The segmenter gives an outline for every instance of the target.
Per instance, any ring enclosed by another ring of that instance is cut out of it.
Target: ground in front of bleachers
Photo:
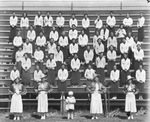
[[[47,116],[46,120],[40,120],[38,116],[32,116],[31,118],[31,113],[27,112],[26,111],[23,115],[23,119],[19,121],[16,121],[17,122],[149,122],[147,121],[146,121],[148,117],[148,115],[147,114],[141,115],[135,115],[134,120],[127,120],[127,117],[125,113],[124,112],[120,112],[117,116],[118,117],[109,117],[107,118],[101,115],[100,115],[98,120],[91,120],[91,114],[90,116],[89,111],[76,111],[75,114],[74,120],[67,120],[67,113],[66,113],[63,115],[59,114],[61,113],[57,111],[53,112],[51,112],[47,114]],[[9,119],[8,117],[9,113],[7,112],[0,112],[0,122],[16,122],[13,120]]]

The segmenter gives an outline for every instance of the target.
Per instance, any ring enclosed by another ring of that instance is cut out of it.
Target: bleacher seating
[[[1,10],[0,13],[0,84],[5,84],[9,86],[11,82],[9,75],[11,70],[14,65],[11,63],[11,59],[13,48],[12,44],[10,42],[8,45],[9,33],[9,17],[11,16],[12,10],[5,9],[7,10]],[[137,36],[137,29],[136,25],[139,14],[142,11],[146,20],[145,23],[144,27],[145,37],[143,42],[142,47],[144,50],[145,57],[144,58],[144,68],[146,71],[147,76],[145,86],[145,94],[149,88],[150,90],[149,84],[150,78],[148,74],[150,73],[149,70],[150,66],[149,61],[150,56],[149,55],[150,51],[149,46],[150,48],[150,41],[149,43],[150,37],[149,38],[150,28],[150,15],[149,10],[119,10],[119,8],[113,11],[115,12],[114,17],[115,15],[117,21],[116,28],[117,29],[122,22],[123,18],[125,17],[126,13],[130,13],[133,20],[133,36]],[[63,15],[65,18],[65,31],[68,32],[69,28],[69,20],[71,16],[72,13],[75,13],[78,21],[78,26],[77,31],[78,29],[79,33],[82,28],[81,25],[81,21],[83,17],[84,13],[88,13],[88,14],[90,21],[90,39],[88,45],[92,45],[92,39],[94,35],[95,28],[94,27],[94,21],[96,18],[96,14],[100,14],[103,21],[105,23],[110,10],[98,10],[96,9],[92,10],[88,9],[81,11],[83,10],[76,9],[78,4],[74,4],[76,8],[74,10],[70,11],[70,9],[66,10],[62,9],[55,10],[51,8],[52,9],[50,12],[54,20],[54,25],[56,25],[56,18],[58,15],[58,11],[62,10]],[[28,16],[30,25],[33,25],[33,21],[35,16],[37,13],[36,9],[34,10],[30,10],[30,9],[32,5],[28,6],[29,7],[24,8],[24,11],[20,10],[20,5],[19,3],[17,4],[18,8],[13,10],[15,10],[16,14],[19,18],[18,27],[19,30],[20,20],[23,12],[29,13],[28,14]],[[68,91],[71,90],[75,91],[75,93],[86,93],[86,92],[85,88],[81,87],[82,88],[68,88]],[[83,76],[83,67],[81,67],[80,71],[82,75],[81,82],[82,85],[86,80]],[[4,88],[0,88],[1,95],[4,93],[6,93],[8,88]],[[116,102],[121,101],[123,104],[124,100],[117,99],[119,100],[117,101],[111,101],[112,105],[116,105]],[[29,94],[33,94],[34,93],[33,88],[28,88],[28,92]],[[44,17],[47,10],[47,9],[42,8],[41,12]],[[32,67],[31,74],[33,74],[34,68],[34,62],[32,62]],[[24,101],[33,101],[34,98],[26,99],[25,97]],[[131,74],[134,78],[134,71],[132,66],[131,70]],[[141,103],[141,101],[139,101],[139,105],[145,105],[145,101]],[[120,60],[120,58],[118,55],[117,60],[118,65]],[[106,75],[106,80],[110,80],[108,75]],[[53,93],[57,93],[57,88],[53,91]],[[122,89],[121,87],[119,93],[122,93]],[[1,98],[0,103],[1,101],[6,102],[3,98],[2,100]],[[70,78],[70,76],[67,82],[68,82],[69,85]],[[61,99],[54,99],[59,101]],[[105,72],[107,72],[107,69],[105,69]],[[11,100],[7,100],[8,103]],[[53,99],[49,99],[52,101],[53,101]],[[83,99],[85,100],[87,100],[88,99]],[[147,98],[147,96],[144,97]],[[83,100],[82,99],[78,99],[81,100]]]

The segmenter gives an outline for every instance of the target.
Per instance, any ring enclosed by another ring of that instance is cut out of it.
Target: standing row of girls
[[[92,114],[92,120],[94,119],[98,119],[98,115],[101,114],[103,114],[103,108],[102,103],[101,94],[106,92],[106,87],[100,82],[99,81],[99,77],[94,75],[94,78],[90,85],[87,88],[91,95],[90,113]],[[21,95],[25,95],[27,92],[26,88],[20,83],[20,79],[17,77],[14,81],[14,82],[10,87],[9,91],[12,95],[10,111],[11,114],[14,114],[14,120],[20,120],[20,117],[23,112],[23,106],[22,99]],[[46,81],[45,76],[43,73],[42,76],[39,78],[40,80],[35,88],[35,92],[36,92],[38,96],[37,97],[38,101],[37,112],[41,115],[41,119],[45,119],[48,111],[48,93],[52,92],[53,89],[51,85],[47,82]],[[128,118],[129,119],[134,119],[133,117],[133,113],[137,112],[135,94],[139,93],[138,92],[138,88],[137,90],[136,86],[132,83],[133,79],[130,75],[127,78],[128,85],[127,83],[124,88],[124,93],[126,94],[125,103],[125,112],[127,112]],[[71,90],[68,94],[69,95],[66,99],[66,109],[68,112],[68,119],[73,119],[73,112],[75,108],[74,105],[76,103],[76,99],[74,98],[73,93]]]

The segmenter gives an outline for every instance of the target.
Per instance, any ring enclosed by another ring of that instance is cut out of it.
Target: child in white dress
[[[68,94],[69,95],[66,99],[66,109],[68,112],[68,119],[73,119],[74,115],[73,117],[74,106],[75,102],[76,104],[76,100],[74,96],[73,97],[73,92],[71,91],[69,91]]]

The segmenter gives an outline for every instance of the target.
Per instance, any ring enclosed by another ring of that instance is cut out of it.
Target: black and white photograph
[[[0,122],[148,122],[150,119],[150,0],[0,0]]]

